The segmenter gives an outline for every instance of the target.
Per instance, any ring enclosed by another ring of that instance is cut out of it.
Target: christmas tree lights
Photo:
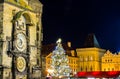
[[[70,76],[71,70],[68,63],[69,63],[68,58],[68,57],[65,53],[65,51],[62,46],[61,41],[63,40],[59,39],[58,40],[56,43],[57,43],[57,46],[56,46],[54,51],[52,52],[51,61],[51,66],[50,67],[52,68],[49,68],[53,71],[49,74],[51,74],[51,76],[60,77],[66,77]]]

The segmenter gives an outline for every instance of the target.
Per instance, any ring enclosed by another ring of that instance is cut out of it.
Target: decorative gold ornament
[[[18,57],[17,60],[17,65],[16,63],[17,67],[17,68],[19,72],[23,72],[25,70],[26,66],[26,60],[22,57]]]

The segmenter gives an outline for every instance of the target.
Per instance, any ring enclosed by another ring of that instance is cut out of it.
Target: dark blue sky
[[[109,49],[114,52],[119,51],[120,49],[120,1],[118,0],[42,0],[43,6],[44,4],[43,11],[43,18],[42,16],[43,27],[44,39],[43,44],[46,44],[55,43],[56,41],[59,37],[63,39],[63,42],[71,41],[74,48],[75,47],[82,47],[88,34],[90,33],[94,33],[96,36],[101,47],[102,48]]]

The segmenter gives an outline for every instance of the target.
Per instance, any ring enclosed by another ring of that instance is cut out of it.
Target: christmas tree
[[[51,58],[52,59],[51,66],[52,71],[51,76],[60,77],[68,77],[70,75],[71,71],[71,70],[68,64],[69,63],[68,58],[68,57],[65,53],[65,51],[62,46],[61,41],[61,39],[57,39],[59,40],[55,43],[57,43],[57,47],[56,45],[54,52],[53,50]]]

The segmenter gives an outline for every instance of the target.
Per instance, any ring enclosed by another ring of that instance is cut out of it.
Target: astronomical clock
[[[25,45],[27,45],[26,41],[26,37],[24,33],[21,32],[16,35],[15,45],[17,49],[17,50],[21,52],[25,50],[27,46]]]
[[[14,26],[13,38],[14,36],[13,41],[13,52],[14,50],[13,55],[14,53],[13,60],[13,65],[12,63],[14,70],[13,71],[15,75],[13,76],[17,79],[18,78],[27,78],[27,74],[29,61],[29,54],[27,48],[30,48],[28,46],[29,42],[30,41],[26,39],[28,38],[29,40],[29,37],[27,33],[28,29],[25,29],[29,26],[26,25],[26,20],[24,16],[23,17],[22,12],[20,16],[16,21],[16,18],[13,26]],[[18,17],[16,16],[20,13],[18,11],[14,17]]]
[[[42,3],[38,0],[1,0],[0,3],[0,42],[0,79],[42,79],[41,76],[41,50],[42,32],[41,18],[42,14]]]
[[[16,51],[25,53],[26,52],[27,44],[27,40],[28,42],[27,37],[28,37],[27,34],[26,34],[28,29],[26,29],[26,25],[24,16],[22,14],[21,16],[16,22],[15,20],[14,29],[15,27],[14,32],[14,37],[13,35],[14,39],[14,43],[13,41],[14,45],[15,50],[14,48],[15,52]],[[17,16],[17,15],[16,14],[16,16]]]
[[[19,72],[23,72],[26,68],[26,61],[24,57],[18,57],[16,60],[16,65],[17,69]]]

